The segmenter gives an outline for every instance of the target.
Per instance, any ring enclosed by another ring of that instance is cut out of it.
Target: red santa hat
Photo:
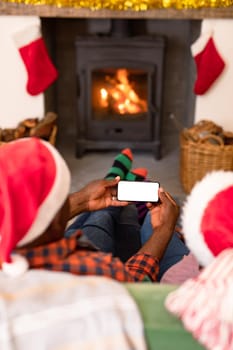
[[[183,207],[182,220],[182,224],[187,245],[196,257],[202,266],[207,266],[217,256],[223,251],[228,248],[233,248],[233,172],[220,170],[209,173],[199,182],[194,186]]]
[[[65,201],[69,192],[70,186],[70,172],[64,160],[55,148],[49,143],[38,138],[23,138],[4,145],[0,147],[0,195],[1,199],[0,204],[0,262],[2,262],[2,270],[8,274],[15,276],[24,272],[27,268],[27,263],[25,259],[19,256],[11,254],[14,249],[24,245],[32,241],[43,233],[50,223]]]

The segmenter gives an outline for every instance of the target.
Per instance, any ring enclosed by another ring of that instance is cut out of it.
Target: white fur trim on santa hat
[[[24,245],[32,241],[45,231],[57,213],[64,203],[69,193],[70,187],[71,177],[70,172],[64,160],[54,146],[47,142],[40,140],[49,150],[53,157],[56,164],[56,177],[52,188],[49,194],[45,199],[39,209],[36,217],[31,227],[25,236],[21,240],[17,245],[19,247]]]
[[[2,271],[7,275],[11,277],[17,277],[23,274],[28,270],[29,266],[29,265],[28,261],[24,257],[17,254],[12,254],[11,256],[11,260],[13,260],[9,263],[5,262],[2,263]]]
[[[229,171],[224,171],[220,170],[209,173],[200,181],[196,183],[186,201],[183,208],[182,217],[182,225],[186,242],[188,247],[199,261],[201,265],[206,266],[214,259],[214,255],[208,247],[204,239],[203,235],[201,231],[201,227],[202,217],[207,206],[210,200],[214,198],[218,193],[233,185],[233,172]]]

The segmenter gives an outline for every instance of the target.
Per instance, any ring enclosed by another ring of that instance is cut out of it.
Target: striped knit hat
[[[194,338],[208,350],[228,350],[233,349],[233,172],[229,171],[215,171],[208,174],[199,182],[193,188],[190,195],[187,200],[183,210],[183,228],[186,241],[190,249],[196,256],[202,266],[205,266],[198,275],[185,281],[180,287],[169,294],[165,301],[165,306],[170,312],[181,320],[186,330],[190,332]]]
[[[0,195],[1,199],[0,204],[0,262],[2,262],[2,270],[8,274],[14,276],[21,274],[27,269],[27,262],[21,257],[11,254],[15,248],[26,244],[32,241],[41,235],[49,225],[65,201],[68,195],[70,186],[70,173],[65,162],[56,149],[47,142],[37,138],[23,138],[4,145],[0,147]]]

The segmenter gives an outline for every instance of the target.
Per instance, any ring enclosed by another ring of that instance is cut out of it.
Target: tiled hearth
[[[146,152],[141,152],[137,151],[133,152],[134,157],[133,164],[133,168],[142,167],[147,168],[148,172],[148,179],[159,181],[164,188],[181,203],[185,200],[186,196],[181,185],[179,174],[179,148],[174,146],[172,151],[165,153],[163,158],[160,161],[155,159],[152,153]],[[88,152],[81,158],[76,158],[72,149],[72,143],[65,139],[66,142],[58,143],[58,147],[65,158],[71,170],[72,176],[72,185],[71,190],[74,191],[80,188],[92,180],[104,177],[108,169],[112,164],[114,158],[118,152],[114,151]]]

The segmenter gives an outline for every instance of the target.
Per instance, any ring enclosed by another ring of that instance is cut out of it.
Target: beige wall
[[[233,132],[233,38],[233,19],[211,19],[203,20],[201,31],[202,33],[198,40],[201,40],[204,34],[209,33],[213,38],[216,47],[220,55],[225,62],[225,66],[223,71],[203,96],[197,96],[195,110],[195,123],[202,119],[208,119],[213,121],[223,127],[227,131]]]
[[[26,90],[27,74],[25,67],[13,40],[13,34],[29,25],[36,23],[40,23],[40,18],[32,16],[0,16],[0,97],[0,128],[13,128],[17,126],[20,121],[27,118],[42,117],[44,113],[44,99],[43,94],[35,96],[29,95]]]

